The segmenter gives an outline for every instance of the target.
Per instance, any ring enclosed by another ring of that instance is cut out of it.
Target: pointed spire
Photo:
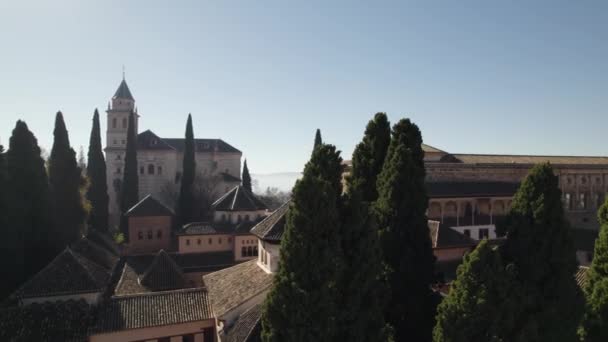
[[[134,99],[127,84],[125,80],[123,79],[113,97],[113,98],[117,98],[126,99],[134,101]]]

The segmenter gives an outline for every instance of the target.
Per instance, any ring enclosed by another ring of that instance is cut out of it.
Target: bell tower
[[[135,133],[137,137],[138,127],[138,117],[137,110],[134,99],[127,84],[123,74],[123,78],[119,86],[111,100],[108,104],[107,112],[106,149],[106,170],[107,176],[108,192],[110,199],[109,207],[110,215],[119,213],[118,200],[122,183],[124,168],[124,158],[126,150],[126,143],[127,137],[129,116],[131,112],[134,112]]]

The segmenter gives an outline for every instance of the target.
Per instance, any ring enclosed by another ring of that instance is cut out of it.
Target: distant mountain
[[[301,178],[301,172],[283,172],[279,173],[257,174],[252,174],[252,183],[254,192],[258,193],[262,193],[269,187],[273,188],[277,188],[282,191],[288,192],[291,191],[297,179]]]

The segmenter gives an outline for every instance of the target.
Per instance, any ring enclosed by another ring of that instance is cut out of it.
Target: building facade
[[[105,147],[108,191],[110,199],[110,214],[115,219],[119,211],[118,202],[124,169],[124,163],[128,126],[128,119],[131,112],[135,113],[135,131],[137,138],[137,152],[140,199],[149,194],[157,198],[162,198],[163,189],[172,188],[179,189],[179,182],[181,178],[185,138],[161,138],[149,130],[139,133],[139,121],[140,115],[135,104],[135,100],[124,78],[108,105],[107,114],[106,149]],[[213,190],[219,194],[227,191],[240,183],[241,161],[242,152],[220,139],[195,139],[195,157],[198,176],[212,181]]]

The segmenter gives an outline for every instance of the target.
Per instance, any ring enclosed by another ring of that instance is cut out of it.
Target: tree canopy
[[[194,185],[196,169],[194,138],[191,113],[190,115],[189,113],[187,121],[185,135],[185,144],[183,162],[183,170],[181,180],[180,192],[178,202],[178,211],[181,223],[184,224],[194,221],[194,216],[195,210],[194,205],[195,201],[194,194]]]
[[[107,184],[106,166],[104,155],[102,149],[100,129],[99,114],[97,109],[94,110],[93,120],[88,151],[87,174],[89,185],[86,196],[91,205],[91,210],[89,218],[90,227],[95,230],[101,232],[108,232],[109,225],[108,220],[109,200]]]

